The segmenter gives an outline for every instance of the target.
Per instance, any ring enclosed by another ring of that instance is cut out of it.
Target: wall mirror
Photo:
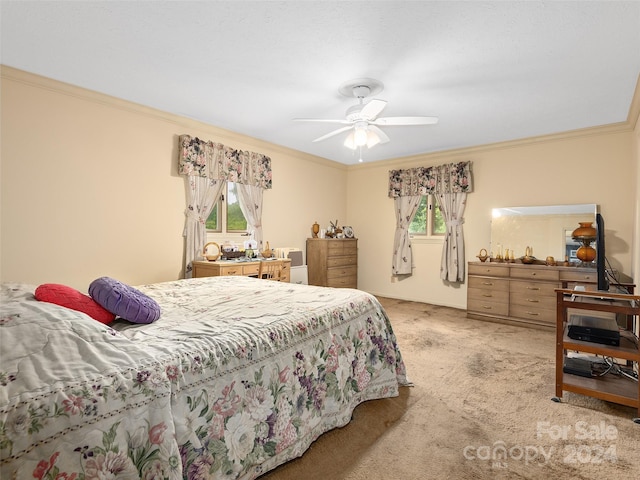
[[[494,208],[492,212],[491,237],[491,252],[495,256],[500,252],[504,255],[505,248],[513,252],[516,259],[523,256],[527,247],[532,248],[532,255],[541,260],[545,260],[549,256],[553,256],[557,262],[563,262],[566,256],[571,263],[580,263],[574,254],[580,245],[571,238],[571,234],[580,222],[595,222],[597,204],[578,204],[571,205],[510,207]]]

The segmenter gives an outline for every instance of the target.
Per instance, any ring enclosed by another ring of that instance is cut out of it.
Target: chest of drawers
[[[587,290],[597,290],[597,272],[595,268],[536,265],[528,265],[517,263],[468,262],[467,317],[533,326],[555,328],[557,315],[556,288],[572,288],[579,285]],[[632,294],[634,287],[629,276],[618,274],[623,281],[622,285]]]
[[[555,289],[562,287],[559,270],[552,267],[508,264],[470,262],[468,273],[467,310],[468,316],[540,326],[554,327],[556,318]]]
[[[312,285],[349,288],[357,288],[357,239],[331,239],[309,238],[306,245],[307,253],[308,284]]]

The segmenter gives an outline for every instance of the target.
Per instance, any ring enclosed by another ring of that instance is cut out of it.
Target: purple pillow
[[[93,281],[90,285],[88,291],[89,295],[99,304],[104,308],[117,316],[134,323],[141,323],[146,324],[154,322],[160,317],[161,311],[160,307],[156,301],[136,289],[117,280],[109,277],[102,277]]]

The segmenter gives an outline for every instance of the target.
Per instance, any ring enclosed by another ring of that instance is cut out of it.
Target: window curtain
[[[179,158],[178,173],[187,177],[187,204],[184,234],[186,238],[185,265],[185,277],[190,278],[192,271],[192,262],[201,256],[206,238],[206,219],[217,202],[223,189],[228,181],[260,190],[259,208],[249,207],[243,213],[256,232],[259,230],[262,236],[261,214],[262,210],[262,190],[272,188],[271,159],[263,154],[239,150],[217,143],[182,134],[179,138]],[[253,193],[249,196],[253,200],[244,205],[256,204],[257,194]]]
[[[398,196],[394,200],[396,215],[396,225],[392,263],[392,275],[412,275],[413,262],[411,245],[409,233],[409,227],[420,203],[421,195],[414,195],[412,196]]]
[[[463,217],[466,204],[467,193],[462,192],[458,193],[441,193],[437,194],[438,205],[445,221],[446,227],[446,231],[445,240],[442,253],[440,273],[441,279],[455,283],[463,282],[465,274],[465,253],[462,224],[465,222]]]
[[[465,272],[463,231],[462,229],[464,209],[466,202],[466,194],[472,192],[471,162],[460,162],[431,167],[418,167],[410,169],[393,170],[389,171],[389,198],[398,198],[434,194],[439,201],[439,205],[447,226],[447,234],[443,248],[441,267],[441,278],[456,283],[463,281]],[[394,244],[393,268],[401,264],[403,251]],[[453,198],[449,199],[450,194]]]
[[[238,184],[237,189],[240,208],[247,221],[247,228],[249,232],[253,231],[254,238],[256,241],[259,249],[262,250],[263,245],[262,214],[263,194],[264,190],[254,186]]]
[[[186,217],[184,235],[186,238],[185,261],[185,278],[192,278],[192,262],[202,256],[206,238],[206,221],[211,212],[218,201],[226,185],[226,181],[197,176],[189,176],[187,179],[187,208],[185,212]]]
[[[234,149],[221,144],[203,140],[187,135],[180,136],[179,175],[207,177],[218,180],[223,180],[246,185],[253,185],[259,188],[266,189],[272,188],[272,182],[271,159],[262,154]]]

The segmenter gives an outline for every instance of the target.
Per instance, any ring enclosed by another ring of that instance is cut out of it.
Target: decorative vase
[[[313,239],[314,238],[318,238],[318,234],[320,230],[320,227],[318,223],[316,221],[312,226]]]

